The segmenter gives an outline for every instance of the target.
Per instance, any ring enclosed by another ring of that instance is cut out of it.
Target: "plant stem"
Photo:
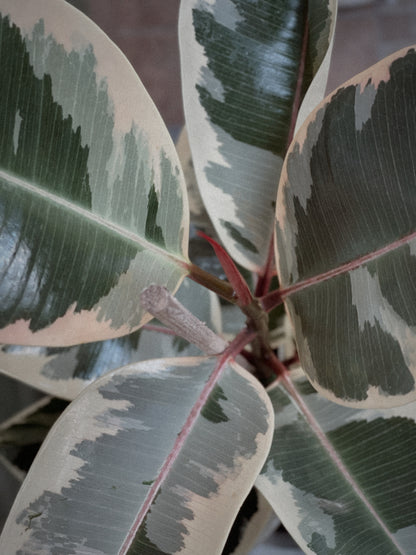
[[[230,283],[219,279],[191,263],[187,267],[190,278],[214,292],[230,302],[239,306],[242,311],[247,317],[246,323],[248,332],[252,335],[252,344],[253,356],[255,360],[261,361],[265,353],[270,352],[269,340],[268,315],[257,298],[248,299],[246,294],[241,299]],[[264,382],[268,383],[272,374],[267,365],[260,364],[258,368],[259,379]],[[266,273],[270,273],[268,269]]]
[[[267,313],[283,303],[283,297],[282,299],[281,289],[276,290],[271,292],[259,299],[259,301],[262,307]]]
[[[273,371],[273,372],[277,378],[281,378],[284,376],[288,375],[289,371],[285,364],[272,352],[271,352],[268,358],[268,363]]]
[[[274,263],[274,239],[273,234],[270,241],[268,257],[265,265],[262,272],[259,276],[256,286],[255,293],[255,297],[262,297],[266,295],[269,291],[272,278],[275,270]]]
[[[176,333],[171,329],[170,328],[161,326],[161,325],[146,324],[140,329],[148,331],[155,332],[167,335],[176,335]]]
[[[226,250],[216,241],[208,236],[200,231],[196,234],[208,241],[214,250],[221,265],[229,282],[233,288],[234,292],[237,297],[237,301],[239,306],[243,307],[250,304],[253,300],[253,296],[245,280],[239,271],[236,265]]]
[[[315,415],[308,406],[297,389],[292,380],[289,371],[282,362],[276,359],[277,366],[276,367],[279,371],[279,381],[281,385],[286,391],[288,395],[296,406],[299,412],[308,423],[311,431],[320,443],[328,457],[336,467],[342,476],[366,508],[395,547],[395,553],[404,553],[402,547],[398,544],[397,539],[391,531],[386,525],[385,521],[380,515],[376,507],[366,493],[361,489],[361,485],[356,480],[355,476],[351,474],[350,470],[346,465],[322,428]]]
[[[166,288],[156,285],[151,285],[141,293],[140,300],[143,308],[175,332],[175,334],[181,336],[191,343],[197,346],[204,352],[209,355],[219,354],[227,348],[227,342],[217,335],[182,305],[178,300],[174,298]]]
[[[236,336],[229,344],[225,351],[221,355],[222,358],[233,358],[243,366],[246,366],[238,359],[242,358],[241,354],[243,351],[245,346],[252,341],[255,337],[256,333],[246,328],[239,332]],[[247,360],[245,362],[247,365]]]
[[[269,344],[268,314],[261,300],[256,298],[251,297],[251,301],[247,304],[243,304],[247,297],[241,299],[229,282],[222,280],[208,273],[191,262],[185,266],[189,272],[188,277],[203,286],[219,295],[231,303],[239,306],[242,311],[247,317],[246,323],[247,327],[247,333],[251,335],[252,356],[251,357],[255,364],[257,372],[257,376],[263,384],[269,384],[274,374],[273,370],[268,363],[268,359],[273,353]],[[263,286],[269,281],[271,263],[269,262],[265,270],[265,279]]]
[[[192,263],[187,263],[185,266],[188,271],[188,277],[194,281],[217,294],[224,299],[233,304],[238,304],[238,299],[234,290],[234,289],[228,281],[220,279]]]

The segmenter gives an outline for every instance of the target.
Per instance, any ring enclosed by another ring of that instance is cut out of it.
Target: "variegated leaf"
[[[413,278],[416,268],[416,148],[416,51],[405,49],[386,59],[351,80],[337,90],[313,113],[299,132],[286,159],[277,201],[277,256],[282,292],[294,326],[300,359],[314,386],[331,399],[356,406],[391,406],[415,400],[416,352],[416,297]]]
[[[243,0],[182,0],[180,16],[180,39],[185,112],[193,159],[202,197],[218,234],[232,256],[245,267],[258,272],[267,259],[272,232],[277,185],[284,156],[292,135],[299,105],[327,53],[333,32],[337,0],[286,0],[278,2]],[[325,87],[327,72],[323,70],[319,75],[320,84],[307,102],[308,107],[322,98],[317,91]]]
[[[242,505],[231,530],[221,555],[247,555],[253,548],[271,535],[273,531],[277,528],[279,521],[273,509],[260,492],[255,488],[253,488]]]
[[[216,238],[214,228],[204,205],[199,191],[187,132],[184,126],[175,145],[184,175],[187,189],[191,221],[193,225],[207,234],[208,236]]]
[[[16,500],[0,540],[0,553],[54,552],[56,548],[64,552],[113,554],[132,553],[220,553],[239,507],[250,490],[270,448],[273,423],[272,408],[266,392],[254,378],[234,362],[219,362],[217,358],[191,358],[153,361],[130,366],[108,374],[84,390],[58,421],[45,441]]]
[[[126,336],[105,341],[88,343],[71,347],[40,347],[5,345],[0,346],[0,372],[54,396],[70,400],[74,399],[86,386],[109,371],[131,363],[159,357],[188,356],[200,355],[201,351],[183,339],[160,331],[145,328]],[[177,294],[177,299],[181,302],[196,316],[217,333],[221,333],[221,313],[218,298],[206,289],[187,279],[182,284]]]
[[[146,318],[139,306],[138,297],[143,288],[156,281],[174,291],[185,274],[188,216],[185,187],[176,152],[160,116],[130,64],[114,44],[86,17],[62,0],[0,0],[0,64],[2,75],[0,86],[1,101],[0,112],[0,211],[1,229],[0,300],[2,308],[0,319],[1,341],[5,343],[66,345],[126,335],[141,326]]]
[[[304,552],[329,555],[342,554],[354,555],[371,554],[415,554],[416,538],[416,467],[414,463],[416,444],[416,404],[411,404],[393,409],[358,410],[334,404],[315,392],[301,371],[292,376],[295,393],[285,390],[284,384],[276,384],[268,390],[275,410],[275,430],[273,444],[267,461],[255,484],[273,507],[289,532],[296,540]]]

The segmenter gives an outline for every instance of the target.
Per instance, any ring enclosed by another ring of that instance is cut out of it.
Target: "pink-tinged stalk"
[[[257,331],[247,329],[243,329],[229,344],[227,348],[222,355],[223,357],[228,358],[236,359],[243,353],[244,349],[249,343],[255,339],[257,335]]]
[[[228,281],[220,279],[192,263],[183,262],[182,266],[187,272],[187,277],[197,283],[215,293],[227,301],[233,304],[237,304],[237,297],[232,286]]]
[[[382,256],[408,243],[416,238],[416,232],[412,232],[412,233],[393,242],[386,246],[358,258],[333,269],[295,284],[286,288],[280,289],[277,293],[284,299],[292,294],[340,275],[347,273],[360,267],[364,264]]]
[[[354,270],[369,262],[390,252],[408,243],[416,238],[416,231],[393,242],[386,246],[367,254],[347,263],[343,264],[338,267],[312,277],[294,284],[288,287],[276,290],[271,292],[260,299],[260,303],[263,309],[268,312],[285,301],[283,300],[293,294],[338,276]]]
[[[363,504],[397,550],[398,553],[404,553],[401,547],[376,510],[368,500],[365,494],[356,481],[350,473],[332,444],[328,439],[314,415],[306,404],[291,380],[290,373],[285,365],[276,357],[269,361],[273,365],[275,373],[278,377],[278,381],[286,391],[308,423],[312,431],[321,444],[325,451],[354,492]]]
[[[173,466],[180,455],[185,443],[191,432],[194,425],[213,390],[226,368],[227,362],[238,355],[246,344],[251,341],[253,337],[253,333],[245,331],[241,333],[232,341],[223,354],[218,357],[218,364],[204,387],[197,401],[192,408],[188,417],[183,427],[176,440],[172,450],[166,460],[157,478],[153,483],[135,520],[119,552],[120,555],[126,554],[152,505],[160,489],[167,478]]]
[[[162,326],[155,325],[149,324],[145,324],[141,329],[143,330],[160,333],[166,335],[177,336],[176,332],[169,328]]]
[[[262,297],[267,294],[270,288],[271,281],[275,273],[274,256],[274,238],[273,233],[270,242],[268,255],[267,260],[262,272],[259,276],[256,286],[255,293],[255,297]]]
[[[259,301],[261,306],[267,313],[283,303],[282,295],[280,290],[275,290],[260,298]]]
[[[247,284],[228,253],[218,242],[208,236],[199,230],[198,235],[208,241],[213,248],[230,283],[237,297],[237,304],[240,306],[246,306],[251,304],[253,300],[253,297]]]

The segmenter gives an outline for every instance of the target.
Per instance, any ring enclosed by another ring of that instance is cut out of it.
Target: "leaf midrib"
[[[143,523],[164,482],[165,482],[174,464],[179,457],[187,439],[189,436],[204,406],[207,402],[213,390],[225,371],[229,362],[230,356],[227,349],[224,354],[220,358],[198,398],[190,410],[187,418],[178,436],[157,477],[154,481],[147,495],[142,504],[141,508],[126,537],[119,551],[119,555],[125,555],[128,551],[139,529]]]
[[[397,249],[415,239],[416,239],[416,231],[415,231],[381,248],[350,261],[332,269],[307,279],[303,280],[285,288],[281,288],[279,291],[280,296],[284,298],[315,285],[319,284],[330,279],[349,272],[358,268],[371,261],[383,256],[388,253]]]
[[[325,452],[334,464],[345,480],[351,487],[353,491],[368,510],[386,536],[391,542],[400,554],[405,555],[405,553],[397,542],[394,536],[371,503],[359,485],[350,473],[338,454],[334,447],[327,437],[314,415],[306,404],[292,381],[288,371],[279,377],[279,381],[286,393],[306,420],[311,430],[322,446]]]
[[[43,188],[17,176],[3,169],[0,169],[0,179],[3,179],[12,185],[40,198],[65,210],[73,213],[84,218],[95,225],[112,232],[126,240],[138,246],[143,250],[149,250],[165,258],[168,258],[181,267],[188,262],[187,258],[180,256],[179,253],[172,253],[159,247],[137,234],[77,204],[69,201],[63,197],[52,193],[50,191]]]

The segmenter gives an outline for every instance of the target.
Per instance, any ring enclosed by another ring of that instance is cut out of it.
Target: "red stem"
[[[181,452],[186,441],[190,434],[195,423],[208,399],[217,383],[223,374],[228,357],[223,354],[220,358],[215,368],[201,392],[196,402],[192,408],[186,420],[182,429],[179,433],[172,449],[166,459],[155,480],[151,486],[147,495],[133,523],[132,523],[124,541],[119,551],[120,555],[125,555],[129,549],[137,533],[159,492]]]
[[[268,255],[267,260],[262,273],[259,277],[256,286],[255,293],[255,297],[261,297],[265,296],[268,292],[270,288],[271,281],[275,271],[274,264],[274,235],[273,234],[270,242]]]
[[[288,374],[289,372],[287,368],[284,364],[273,352],[274,351],[270,351],[267,362],[274,374],[275,374],[277,378],[281,378],[284,375]]]
[[[197,235],[208,241],[213,248],[229,281],[233,288],[237,297],[237,304],[240,306],[245,306],[249,305],[253,302],[253,298],[249,288],[246,282],[242,276],[228,253],[221,245],[201,231],[197,231]]]
[[[126,554],[139,528],[142,524],[150,508],[173,466],[178,458],[183,447],[192,430],[195,423],[214,388],[221,377],[226,366],[227,361],[240,353],[244,346],[252,340],[255,334],[246,329],[237,335],[227,348],[222,355],[219,356],[217,365],[200,394],[198,399],[192,408],[186,421],[176,440],[172,450],[166,459],[156,479],[150,488],[147,496],[120,549],[120,555]]]
[[[283,298],[312,286],[356,269],[362,266],[366,263],[386,254],[405,245],[416,238],[416,231],[406,235],[379,249],[359,257],[354,260],[343,264],[337,267],[312,277],[296,283],[288,287],[280,289],[264,297],[260,300],[263,307],[268,306],[274,301],[277,302],[279,298],[283,301]]]
[[[248,344],[256,337],[257,333],[256,331],[250,330],[248,328],[244,328],[241,332],[239,332],[233,340],[229,344],[221,356],[221,360],[223,359],[232,358],[234,359],[243,352],[245,346]]]
[[[313,413],[307,405],[291,379],[290,373],[286,367],[277,358],[273,363],[279,371],[279,382],[305,419],[308,423],[311,429],[327,454],[346,481],[363,504],[368,510],[377,523],[396,548],[398,553],[404,553],[396,538],[387,527],[385,522],[355,479],[322,429],[320,424]]]
[[[275,308],[283,303],[283,299],[282,297],[281,290],[275,290],[260,298],[260,303],[263,309],[267,312],[269,312]]]
[[[147,324],[142,327],[143,330],[156,332],[168,335],[176,335],[176,333],[172,330],[171,329],[164,326],[153,325],[151,324]]]
[[[287,368],[294,364],[299,363],[299,357],[297,353],[295,355],[283,361],[283,363]]]
[[[220,279],[198,267],[197,265],[190,263],[184,263],[183,265],[188,272],[187,277],[197,283],[215,293],[232,304],[237,304],[237,296],[231,284],[227,281]]]

